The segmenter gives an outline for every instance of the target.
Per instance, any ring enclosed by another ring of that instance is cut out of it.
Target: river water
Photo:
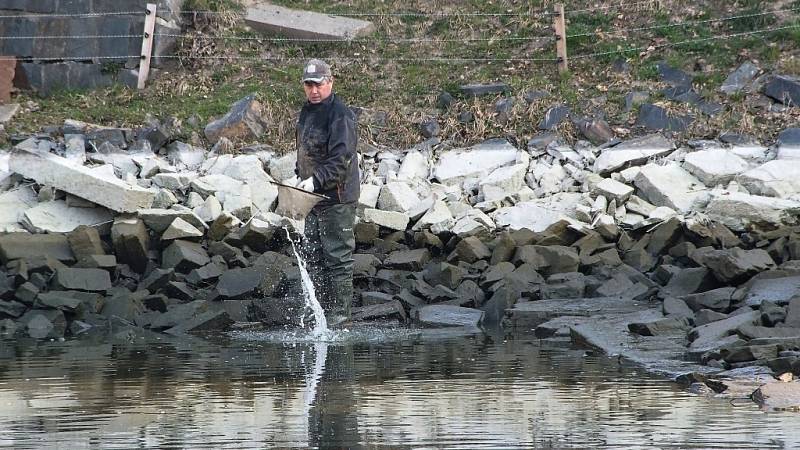
[[[29,449],[140,448],[350,448],[378,449],[583,448],[800,448],[800,413],[762,412],[753,404],[735,407],[726,399],[694,395],[670,382],[613,359],[569,347],[567,343],[546,343],[527,336],[508,337],[443,330],[414,331],[383,328],[361,328],[339,333],[330,342],[318,342],[288,333],[241,331],[210,338],[122,337],[116,341],[0,342],[0,448]]]

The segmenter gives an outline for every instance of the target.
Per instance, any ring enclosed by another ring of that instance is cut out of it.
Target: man
[[[300,111],[296,133],[297,155],[296,172],[300,180],[298,187],[328,197],[313,208],[305,222],[306,252],[311,267],[316,289],[330,325],[336,326],[350,319],[350,310],[353,293],[353,254],[355,243],[353,231],[357,202],[360,190],[360,182],[357,153],[357,133],[355,115],[333,92],[334,79],[329,65],[319,59],[312,59],[304,66],[303,79],[304,89],[307,101]]]

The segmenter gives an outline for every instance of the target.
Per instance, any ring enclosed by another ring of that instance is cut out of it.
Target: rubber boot
[[[353,294],[353,283],[351,278],[344,280],[337,280],[332,282],[330,300],[326,313],[326,318],[330,327],[334,328],[343,326],[351,321],[351,306]]]

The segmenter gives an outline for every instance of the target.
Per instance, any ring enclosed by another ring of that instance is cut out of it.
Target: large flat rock
[[[35,206],[38,202],[36,192],[30,187],[22,186],[22,187],[0,194],[0,232],[9,232],[24,231],[21,222],[24,217],[25,211]]]
[[[31,234],[23,232],[4,234],[0,236],[0,262],[5,263],[11,260],[23,258],[39,258],[50,257],[63,262],[73,262],[75,258],[65,234]]]
[[[25,228],[34,233],[55,232],[69,232],[82,225],[109,229],[113,220],[111,213],[106,208],[84,208],[70,207],[63,199],[41,203],[34,207],[25,211],[22,223]]]
[[[671,163],[664,165],[651,163],[642,167],[635,180],[636,187],[643,192],[646,199],[656,206],[666,206],[680,212],[687,212],[696,210],[708,200],[709,195],[704,184],[698,179],[685,170],[678,163]]]
[[[674,141],[666,138],[659,134],[656,134],[630,140],[613,147],[605,149],[595,161],[594,168],[595,172],[605,176],[615,171],[623,169],[632,165],[637,165],[645,163],[648,159],[666,155],[672,152],[675,147]]]
[[[575,206],[581,202],[582,194],[576,193],[561,193],[528,202],[523,202],[511,207],[502,207],[490,215],[497,227],[507,227],[513,230],[517,230],[525,228],[535,232],[542,232],[554,223],[564,220],[578,222],[575,218]]]
[[[796,195],[800,192],[800,160],[773,160],[753,169],[747,171],[736,177],[736,181],[747,189],[750,194],[763,196],[785,198]]]
[[[23,149],[18,146],[12,153],[9,164],[11,170],[23,176],[34,180],[41,184],[49,185],[117,212],[134,212],[141,209],[150,207],[155,196],[155,192],[131,185],[115,178],[98,176],[87,168],[73,163],[66,159],[50,153]]]
[[[620,356],[644,367],[649,371],[672,378],[688,372],[716,372],[716,369],[686,361],[684,357],[686,352],[684,331],[676,330],[656,336],[639,336],[628,332],[628,325],[632,323],[647,323],[663,318],[659,307],[652,307],[640,311],[617,315],[611,314],[586,318],[581,322],[570,327],[570,335],[575,345],[597,349],[611,356]]]
[[[319,39],[348,40],[358,36],[369,34],[373,31],[374,27],[372,23],[362,20],[307,11],[292,9],[265,3],[256,3],[247,8],[245,22],[255,30],[269,34],[277,34],[291,38],[308,39]]]
[[[533,330],[539,325],[556,318],[566,316],[589,317],[601,315],[616,315],[642,311],[648,309],[644,304],[620,297],[600,297],[596,298],[570,299],[553,299],[523,302],[519,302],[506,311],[505,326],[521,331]]]

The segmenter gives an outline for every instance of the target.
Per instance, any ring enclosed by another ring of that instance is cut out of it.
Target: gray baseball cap
[[[328,77],[328,79],[332,77],[330,66],[325,62],[319,59],[311,59],[306,63],[303,74],[303,82],[309,81],[319,83]]]

